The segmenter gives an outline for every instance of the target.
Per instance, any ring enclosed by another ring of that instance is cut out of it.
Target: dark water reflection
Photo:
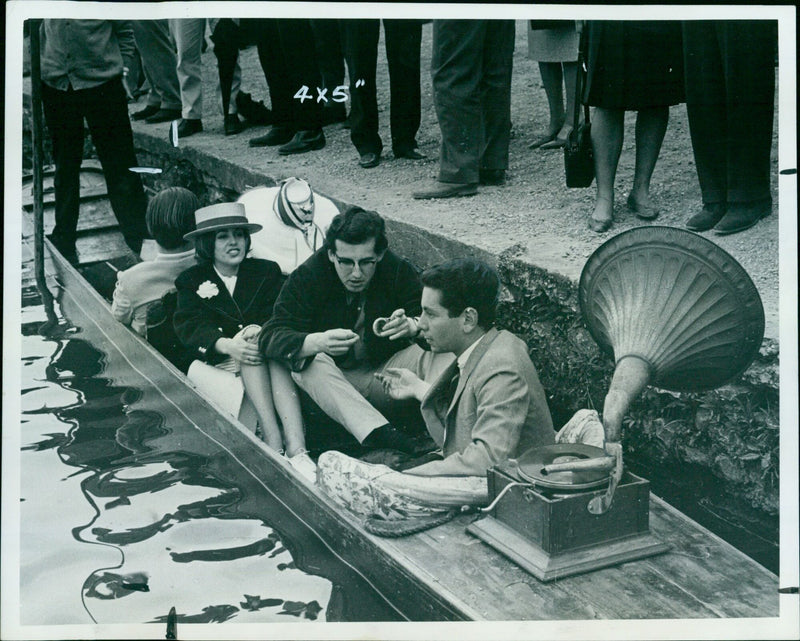
[[[331,555],[314,534],[271,496],[228,455],[179,415],[163,412],[152,391],[116,384],[107,355],[82,337],[82,332],[60,326],[58,335],[39,338],[32,322],[23,324],[22,506],[21,599],[24,624],[89,622],[106,623],[165,622],[169,606],[176,605],[179,623],[207,623],[233,620],[246,623],[294,620],[355,621],[392,621],[401,618],[359,575]],[[60,578],[55,590],[63,590],[67,571],[76,573],[66,582],[80,586],[79,595],[55,596],[48,603],[40,588],[45,584],[39,550],[24,547],[36,545],[41,528],[50,528],[47,571]],[[53,613],[60,600],[71,604],[63,613]],[[48,487],[61,502],[47,505]],[[62,498],[70,482],[79,491]],[[41,522],[45,514],[57,525]],[[79,601],[85,612],[76,611]]]

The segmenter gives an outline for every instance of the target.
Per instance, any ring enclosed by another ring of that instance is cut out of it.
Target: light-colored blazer
[[[555,436],[545,394],[524,342],[510,332],[491,328],[479,342],[465,364],[452,401],[446,406],[447,389],[457,368],[455,362],[442,373],[422,400],[421,411],[429,432],[436,443],[443,447],[444,460],[430,462],[405,471],[411,474],[430,476],[484,476],[488,468],[508,458],[518,456],[531,447],[553,444]]]
[[[187,251],[174,254],[159,253],[153,260],[139,263],[118,274],[112,301],[112,313],[117,320],[130,327],[140,335],[146,336],[146,327],[147,311],[150,305],[161,298],[167,291],[174,290],[176,277],[190,267],[196,264],[194,248]]]

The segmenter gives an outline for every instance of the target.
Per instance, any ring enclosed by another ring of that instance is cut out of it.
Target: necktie
[[[448,384],[444,398],[445,404],[445,410],[449,408],[455,396],[458,385],[460,378],[460,371],[458,367],[456,367],[455,371]]]

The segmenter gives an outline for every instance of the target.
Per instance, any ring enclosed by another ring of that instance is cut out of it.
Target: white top
[[[339,212],[335,204],[329,199],[314,191],[314,220],[308,234],[296,228],[284,224],[275,210],[275,199],[280,187],[259,187],[245,193],[236,201],[245,205],[248,221],[262,225],[263,229],[251,235],[251,256],[274,261],[279,265],[283,274],[289,274],[300,264],[309,258],[323,244],[325,235],[332,220]],[[320,229],[316,235],[316,243],[313,224]]]
[[[237,280],[237,276],[225,276],[214,266],[215,271],[222,281],[232,298],[234,292]]]

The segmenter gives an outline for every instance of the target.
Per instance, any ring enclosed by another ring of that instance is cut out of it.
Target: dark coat
[[[261,349],[267,358],[284,360],[293,371],[300,371],[307,365],[310,359],[298,360],[296,356],[308,334],[338,328],[353,329],[357,318],[357,309],[347,301],[347,293],[327,255],[327,249],[322,248],[290,274],[275,305],[274,314],[263,327],[260,338]],[[396,352],[408,346],[410,341],[401,339],[393,341],[375,336],[372,330],[373,321],[379,317],[387,317],[397,309],[402,308],[410,318],[420,315],[421,294],[422,288],[417,269],[408,261],[387,250],[378,264],[374,275],[365,293],[365,324],[364,341],[367,359],[371,365],[381,364]],[[346,357],[337,357],[333,359],[339,363]]]
[[[247,258],[240,264],[233,298],[210,263],[199,264],[181,273],[175,283],[178,294],[177,308],[173,320],[176,333],[181,342],[195,352],[196,357],[215,365],[226,357],[215,350],[214,345],[220,337],[231,338],[247,325],[261,325],[270,317],[282,283],[280,267],[275,262],[261,259]]]

